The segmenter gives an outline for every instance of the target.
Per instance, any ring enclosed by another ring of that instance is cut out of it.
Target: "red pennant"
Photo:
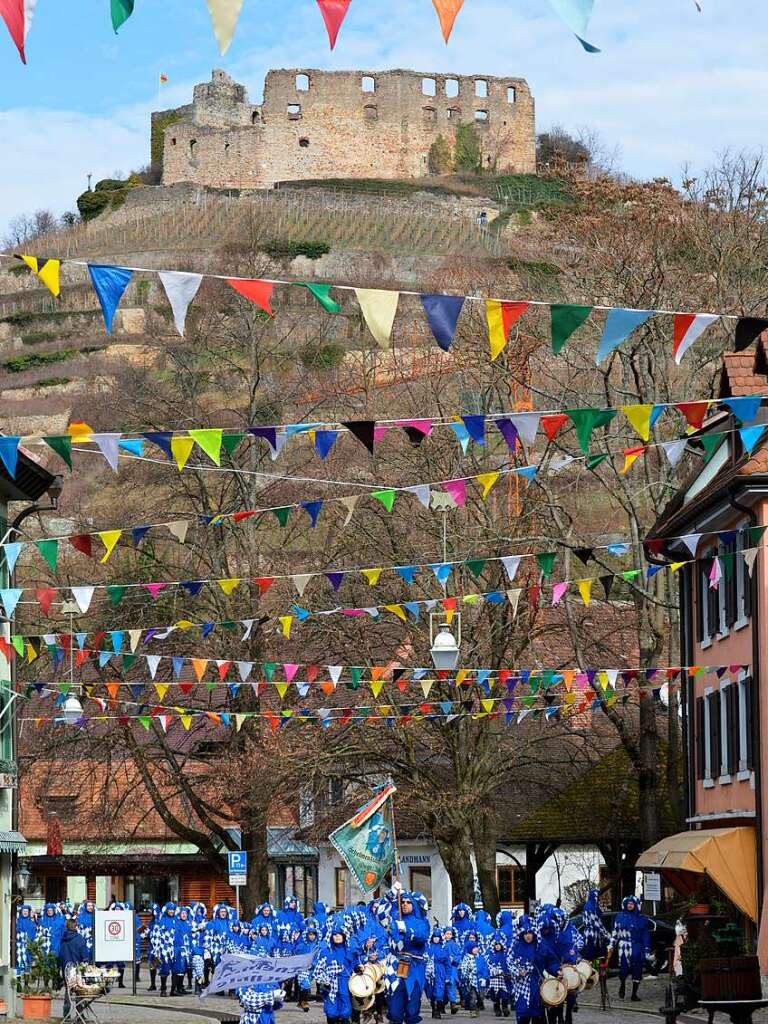
[[[457,604],[457,598],[453,597],[454,598],[445,598],[441,600],[441,604],[443,608],[447,611],[455,611]]]
[[[273,283],[256,279],[237,279],[231,278],[226,281],[234,290],[256,304],[271,316],[275,315],[270,305],[270,300],[273,290]]]
[[[0,0],[0,16],[4,20],[13,41],[18,49],[22,62],[26,64],[25,47],[25,38],[28,27],[28,19],[31,20],[32,6],[27,4],[24,0]],[[26,13],[29,5],[29,14]]]
[[[120,725],[127,726],[129,722],[129,718],[126,714],[118,716],[118,721]]]
[[[257,511],[253,510],[249,510],[247,511],[242,511],[234,513],[233,518],[234,523],[239,523],[244,520],[253,516],[257,515]]]
[[[219,665],[217,666],[219,677],[223,683],[230,665],[230,661],[224,661]]]
[[[534,610],[538,610],[541,587],[537,584],[533,584],[528,589],[527,595],[530,607]]]
[[[60,634],[58,638],[59,642],[64,650],[68,657],[72,643],[72,639],[71,634]]]
[[[686,334],[696,318],[696,313],[680,313],[674,315],[673,322],[673,355],[677,354],[678,349],[685,338]]]
[[[104,639],[107,635],[105,631],[100,631],[95,634],[93,641],[93,649],[98,650],[102,639]]]
[[[463,5],[463,0],[432,0],[438,15],[443,35],[446,43],[448,43],[456,18]]]
[[[265,712],[265,716],[269,722],[273,735],[276,734],[279,727],[279,717],[272,711]]]
[[[326,28],[328,34],[331,50],[335,47],[339,30],[347,14],[351,0],[317,0]]]
[[[650,552],[656,556],[658,556],[663,548],[665,542],[664,539],[656,538],[645,540],[645,546]]]
[[[675,407],[682,412],[690,426],[696,429],[702,428],[704,417],[709,407],[709,403],[704,401],[698,402],[689,402],[677,403]]]
[[[4,637],[0,636],[0,653],[2,653],[6,661],[11,662],[15,657],[16,653],[15,649],[8,644]]]
[[[402,692],[404,692],[406,688],[407,684],[407,679],[399,679],[396,684],[398,689]]]
[[[57,592],[54,588],[42,588],[35,590],[35,597],[44,614],[48,615],[53,601],[56,596]]]
[[[267,593],[274,582],[274,578],[264,577],[266,578],[254,578],[254,581],[258,587],[261,596]]]
[[[306,680],[311,683],[316,679],[319,672],[319,665],[313,664],[306,667]]]
[[[89,557],[92,555],[92,539],[90,535],[87,534],[83,535],[76,535],[70,536],[69,541],[70,545],[78,551]]]
[[[543,416],[540,421],[541,426],[549,440],[553,441],[558,432],[561,428],[569,419],[568,414],[555,414],[547,416]]]
[[[512,673],[511,674],[511,670],[505,669],[501,669],[498,673],[498,678],[500,686],[504,686]]]
[[[75,654],[75,663],[78,668],[90,657],[91,651],[84,649],[82,650],[78,650]]]
[[[190,682],[181,682],[178,684],[180,691],[181,689],[182,694],[187,695],[193,690],[194,684]]]

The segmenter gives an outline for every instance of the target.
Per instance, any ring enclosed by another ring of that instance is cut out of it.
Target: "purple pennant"
[[[587,669],[585,673],[590,686],[592,686],[596,677],[597,673],[597,669]]]
[[[325,574],[326,577],[331,584],[334,592],[338,592],[339,589],[344,578],[344,572],[330,572]]]
[[[269,427],[248,427],[248,433],[257,438],[263,438],[268,442],[273,451],[277,449],[277,431],[276,427],[273,426]]]
[[[465,300],[463,296],[456,296],[436,294],[421,294],[421,300],[432,332],[440,348],[445,351],[449,351],[454,339],[457,323]]]
[[[143,638],[142,643],[145,644],[149,643],[154,637],[157,634],[158,630],[157,628],[149,628]]]
[[[316,527],[319,514],[323,505],[323,500],[315,500],[313,501],[300,502],[301,507],[306,511],[310,518],[311,526],[313,529]]]
[[[173,436],[172,431],[161,431],[159,432],[146,432],[142,435],[152,443],[159,447],[170,460],[173,456],[170,442]]]
[[[507,418],[501,418],[494,421],[497,428],[507,444],[510,451],[514,453],[516,450],[518,434],[517,428],[511,420]]]

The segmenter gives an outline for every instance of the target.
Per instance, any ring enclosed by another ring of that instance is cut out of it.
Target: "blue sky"
[[[333,55],[314,0],[245,0],[239,31],[226,58],[219,57],[203,0],[137,0],[135,14],[116,38],[109,22],[109,0],[39,0],[28,48],[29,66],[23,67],[2,27],[0,36],[0,231],[13,214],[47,206],[58,213],[71,208],[90,171],[98,178],[148,162],[149,112],[157,106],[157,77],[162,70],[171,81],[163,90],[163,107],[190,101],[193,84],[209,78],[212,67],[221,66],[246,85],[257,102],[265,71],[272,67],[356,68],[376,70],[403,67],[426,71],[526,76],[536,97],[538,130],[557,122],[574,129],[582,125],[597,129],[608,144],[620,146],[623,169],[639,177],[666,175],[678,181],[684,162],[698,170],[714,161],[723,148],[759,148],[767,137],[768,77],[763,45],[768,36],[768,4],[763,0],[703,0],[703,13],[698,13],[692,0],[597,0],[588,37],[604,50],[594,57],[584,53],[544,0],[467,0],[448,46],[443,43],[430,0],[354,0]]]

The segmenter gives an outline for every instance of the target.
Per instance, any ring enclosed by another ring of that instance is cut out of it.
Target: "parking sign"
[[[228,852],[228,861],[229,883],[231,887],[245,886],[247,882],[247,852],[236,851],[234,852]]]

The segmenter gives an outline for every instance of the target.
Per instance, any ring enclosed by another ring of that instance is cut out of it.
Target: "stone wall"
[[[249,104],[245,90],[222,71],[214,71],[211,82],[196,86],[193,105],[178,109],[180,120],[164,129],[163,185],[187,182],[221,188],[265,188],[281,181],[314,178],[421,178],[428,174],[429,149],[440,133],[451,145],[460,124],[474,124],[480,137],[484,164],[501,172],[530,173],[535,172],[535,135],[534,102],[524,79],[427,74],[401,70],[382,72],[325,72],[308,69],[269,71],[261,106]]]

